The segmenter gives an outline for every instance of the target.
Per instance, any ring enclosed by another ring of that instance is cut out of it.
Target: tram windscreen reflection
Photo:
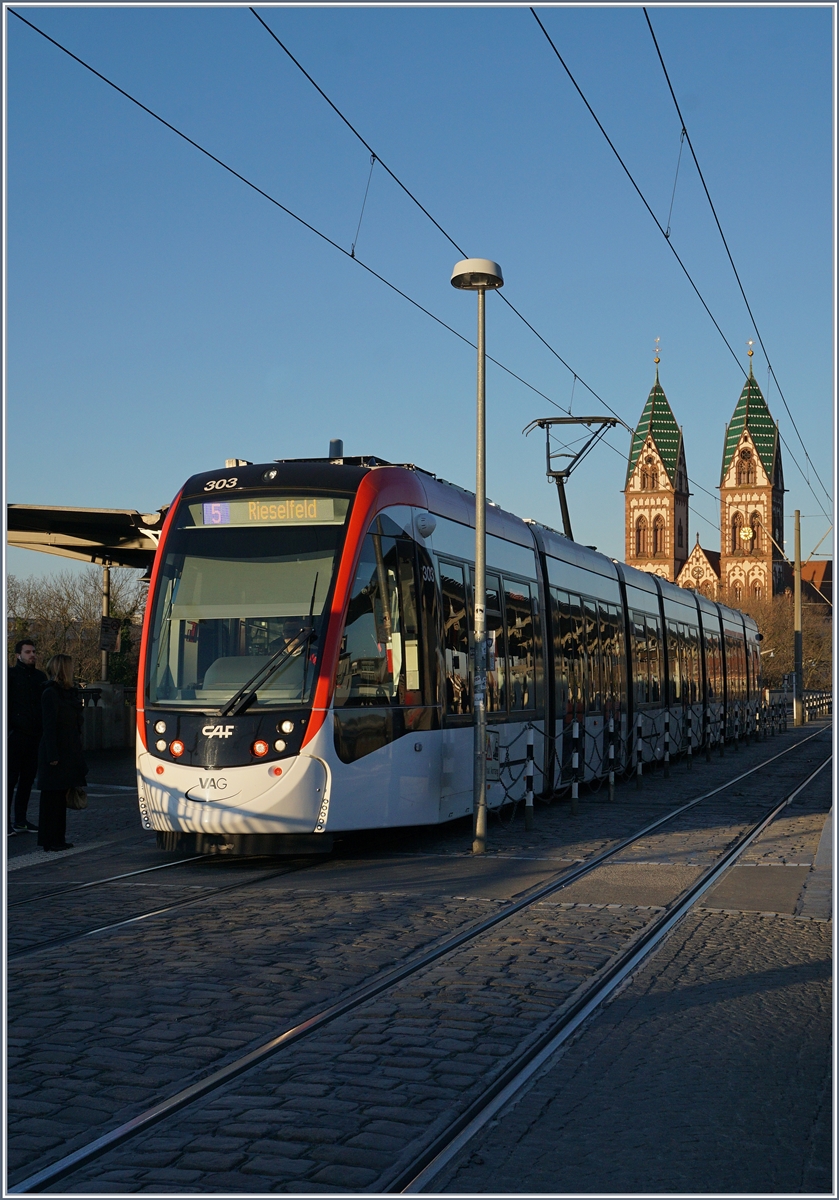
[[[183,507],[178,524],[169,534],[154,602],[148,663],[148,704],[155,705],[216,708],[224,705],[276,652],[288,646],[291,651],[265,681],[254,702],[257,706],[299,705],[310,699],[327,597],[340,550],[349,503],[348,498],[273,498],[227,503],[221,509],[202,502]]]

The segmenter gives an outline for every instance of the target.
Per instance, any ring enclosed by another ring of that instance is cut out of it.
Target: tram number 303
[[[204,484],[204,490],[209,491],[226,488],[231,488],[236,486],[238,482],[238,477],[230,477],[232,478],[211,480]]]

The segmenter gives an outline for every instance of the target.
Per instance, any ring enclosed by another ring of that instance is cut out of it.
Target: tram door
[[[435,578],[432,559],[390,515],[377,516],[365,538],[350,597],[340,653],[334,699],[335,749],[342,764],[340,794],[349,811],[341,816],[345,828],[432,823],[438,819],[439,773],[439,741],[433,734],[439,724]],[[410,527],[410,512],[404,523]]]

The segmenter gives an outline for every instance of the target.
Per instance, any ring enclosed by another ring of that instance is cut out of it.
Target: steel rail
[[[625,951],[619,953],[548,1029],[544,1030],[531,1046],[513,1060],[467,1109],[443,1132],[387,1187],[386,1191],[410,1194],[422,1191],[487,1122],[517,1093],[579,1027],[651,953],[703,895],[766,828],[832,760],[832,752],[813,772],[732,846],[677,899],[674,907],[652,921]]]
[[[98,934],[105,933],[150,919],[184,907],[203,902],[234,890],[238,890],[276,877],[290,874],[311,867],[313,863],[308,862],[295,866],[291,866],[262,874],[256,877],[211,890],[200,895],[186,898],[157,909],[146,912],[115,922],[66,937],[42,942],[7,955],[7,963],[11,964],[51,949],[62,947]]]
[[[400,965],[378,973],[360,987],[308,1018],[292,1026],[233,1061],[149,1108],[24,1179],[9,1189],[9,1195],[41,1191],[112,1149],[222,1086],[288,1046],[323,1027],[485,932],[592,871],[625,848],[699,803],[723,791],[827,731],[828,725],[732,779],[657,819],[611,848],[529,892],[524,897],[458,934],[443,937],[437,944]],[[790,802],[786,797],[781,807]]]
[[[41,893],[14,901],[7,904],[8,909],[23,905],[53,898],[74,892],[126,879],[135,876],[177,866],[215,856],[204,854],[170,862],[167,862],[101,879],[70,886],[45,893]]]

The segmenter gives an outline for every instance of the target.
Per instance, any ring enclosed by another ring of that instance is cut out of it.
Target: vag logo
[[[208,778],[199,777],[199,788],[206,790],[216,790],[221,791],[227,789],[227,780],[223,777],[213,778],[215,777],[206,777]]]
[[[235,725],[207,725],[202,728],[202,734],[208,738],[227,738],[231,737],[235,729]]]

